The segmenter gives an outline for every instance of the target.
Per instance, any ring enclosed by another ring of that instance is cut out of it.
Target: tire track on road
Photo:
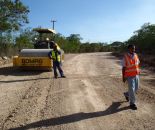
[[[35,82],[34,80],[29,88],[22,97],[19,102],[15,108],[15,109],[12,110],[3,123],[3,129],[8,128],[17,127],[18,125],[23,126],[26,122],[30,121],[30,117],[31,117],[30,115],[36,116],[32,114],[35,112],[33,111],[36,106],[38,98],[41,96],[41,90],[45,89],[43,88],[45,87],[41,88],[43,89],[39,88],[43,86],[40,86],[40,84],[42,81],[35,80]],[[26,114],[22,120],[20,117],[22,113],[25,114]],[[36,79],[40,79],[41,77],[41,75],[37,76],[36,75]]]

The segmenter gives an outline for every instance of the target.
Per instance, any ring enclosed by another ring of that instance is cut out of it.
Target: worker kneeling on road
[[[53,60],[53,65],[54,73],[54,77],[57,78],[58,77],[57,70],[58,69],[60,74],[62,78],[63,78],[67,77],[65,76],[61,67],[61,51],[59,50],[58,49],[56,44],[53,44],[53,50],[49,53],[49,57]]]
[[[125,54],[123,60],[122,64],[123,62],[122,75],[123,81],[124,83],[127,79],[128,87],[128,92],[124,93],[125,96],[127,101],[130,101],[130,108],[134,110],[137,110],[137,107],[135,103],[136,103],[136,99],[135,95],[139,87],[139,76],[140,72],[139,65],[140,62],[138,56],[135,52],[135,45],[128,45],[128,53]]]

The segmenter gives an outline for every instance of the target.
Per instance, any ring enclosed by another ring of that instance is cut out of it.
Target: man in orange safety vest
[[[137,107],[135,103],[136,103],[136,99],[135,95],[139,87],[139,76],[140,72],[139,65],[140,62],[138,56],[135,52],[135,45],[130,44],[129,46],[128,44],[128,53],[125,54],[122,61],[122,66],[123,64],[122,71],[122,76],[123,82],[126,82],[127,80],[128,86],[128,92],[124,93],[124,94],[126,98],[126,100],[130,102],[130,108],[134,110],[137,110]]]

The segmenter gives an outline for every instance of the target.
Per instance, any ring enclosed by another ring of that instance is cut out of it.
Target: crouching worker
[[[57,69],[59,70],[60,75],[62,78],[66,78],[66,76],[65,76],[61,67],[61,51],[59,50],[58,49],[56,44],[53,44],[53,49],[49,54],[49,56],[53,61],[54,77],[54,78],[58,78]]]

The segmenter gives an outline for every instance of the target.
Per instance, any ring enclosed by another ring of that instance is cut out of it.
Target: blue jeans
[[[139,75],[138,75],[131,77],[127,77],[128,87],[128,92],[126,92],[126,96],[128,96],[130,101],[130,105],[135,104],[136,100],[136,98],[135,94],[137,93],[139,86]]]
[[[53,62],[54,76],[57,77],[58,76],[57,72],[57,68],[58,69],[61,76],[61,77],[64,76],[63,71],[61,67],[61,63],[57,61],[53,61]]]

